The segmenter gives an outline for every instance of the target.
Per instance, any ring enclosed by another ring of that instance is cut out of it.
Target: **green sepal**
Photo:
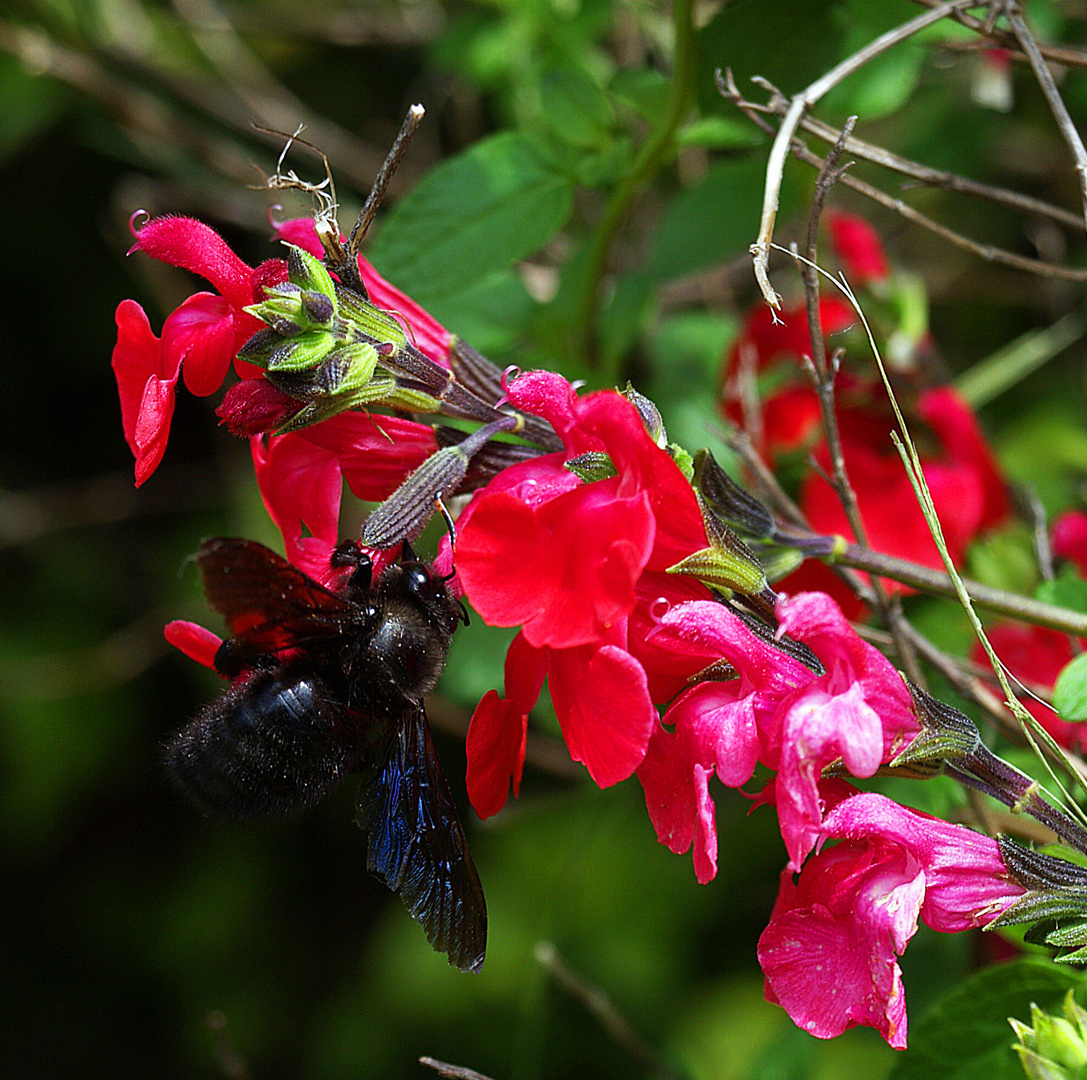
[[[276,434],[282,434],[314,425],[351,409],[388,401],[396,387],[393,379],[378,378],[373,380],[360,390],[353,393],[329,394],[319,394],[308,401],[306,405],[277,429]]]
[[[688,451],[677,443],[668,443],[666,448],[668,452],[688,483],[693,483],[694,477],[694,460]]]
[[[441,405],[438,399],[422,391],[398,385],[392,379],[394,388],[392,392],[384,396],[384,401],[389,407],[402,409],[416,413],[436,413]]]
[[[290,340],[272,353],[267,362],[267,371],[303,371],[317,368],[337,345],[335,339],[324,330],[309,330]]]
[[[1013,1046],[1019,1056],[1025,1072],[1033,1080],[1081,1080],[1087,1070],[1087,1015],[1074,999],[1072,989],[1067,992],[1063,1005],[1064,1016],[1053,1016],[1044,1012],[1036,1005],[1031,1005],[1031,1026],[1009,1017],[1009,1022],[1018,1040]]]
[[[336,286],[334,280],[322,261],[303,249],[293,245],[288,247],[288,255],[287,259],[289,280],[293,284],[303,290],[309,290],[322,294],[335,303]]]
[[[916,714],[921,724],[921,730],[904,750],[890,762],[891,768],[931,764],[935,765],[947,761],[961,761],[976,752],[981,742],[981,736],[974,722],[963,713],[941,701],[907,679],[906,684],[911,694]]]
[[[408,345],[407,333],[392,314],[376,306],[353,291],[336,283],[335,294],[338,305],[338,317],[342,323],[345,340],[369,340],[376,343],[391,343],[394,347],[393,355]]]
[[[701,496],[696,493],[710,545],[668,568],[667,573],[683,573],[694,577],[727,597],[736,592],[754,598],[769,587],[762,567],[752,552],[734,532],[709,509]]]
[[[379,357],[373,345],[362,342],[339,347],[326,356],[317,374],[317,382],[322,391],[330,394],[353,393],[364,389],[373,380]]]
[[[611,478],[617,475],[617,471],[609,456],[604,451],[589,451],[568,460],[564,463],[564,467],[586,483],[590,483]]]
[[[636,407],[647,431],[654,443],[660,448],[665,448],[667,444],[667,435],[662,416],[656,404],[634,389],[632,385],[628,380],[625,390],[620,393]]]

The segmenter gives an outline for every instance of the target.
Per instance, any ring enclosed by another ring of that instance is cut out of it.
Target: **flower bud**
[[[1063,1006],[1064,1016],[1051,1016],[1032,1004],[1031,1009],[1031,1027],[1011,1017],[1008,1021],[1019,1040],[1013,1047],[1017,1052],[1026,1074],[1033,1080],[1079,1080],[1087,1070],[1087,1015],[1074,999],[1072,990],[1068,990]]]

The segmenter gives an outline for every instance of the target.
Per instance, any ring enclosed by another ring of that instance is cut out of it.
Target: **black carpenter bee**
[[[166,766],[179,787],[202,811],[244,819],[263,818],[312,806],[350,773],[362,774],[356,821],[368,834],[367,867],[402,897],[412,916],[422,924],[432,945],[463,971],[477,971],[484,962],[487,914],[483,892],[431,736],[422,701],[443,670],[451,637],[465,612],[442,578],[415,558],[405,542],[401,557],[373,580],[372,562],[354,541],[335,548],[330,564],[349,573],[344,587],[329,590],[263,545],[248,540],[216,538],[202,543],[197,559],[209,605],[224,616],[233,635],[216,652],[215,665],[233,684],[172,740],[166,751]]]

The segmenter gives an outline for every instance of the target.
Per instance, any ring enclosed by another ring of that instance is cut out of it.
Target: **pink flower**
[[[116,310],[118,337],[111,361],[118,385],[124,434],[136,460],[135,474],[137,487],[150,476],[163,457],[172,419],[177,381],[182,373],[187,389],[199,396],[211,395],[220,387],[239,347],[263,325],[242,308],[262,299],[264,286],[286,278],[286,264],[274,259],[253,270],[236,257],[219,235],[199,221],[178,217],[164,217],[151,220],[138,231],[133,249],[203,276],[219,289],[220,295],[198,293],[184,301],[165,321],[161,339],[155,336],[141,307],[131,300],[122,301]],[[255,374],[250,365],[239,365],[239,374]]]
[[[771,721],[763,730],[764,762],[778,770],[775,782],[775,802],[792,869],[798,869],[815,842],[824,818],[818,783],[823,769],[839,757],[850,774],[860,778],[870,777],[902,748],[919,728],[904,681],[885,657],[856,634],[831,598],[816,592],[780,600],[777,609],[780,631],[810,646],[827,671],[780,701]]]
[[[715,774],[725,786],[738,787],[750,779],[757,762],[764,756],[760,730],[783,697],[816,677],[814,673],[755,634],[736,615],[718,603],[704,601],[681,604],[662,617],[660,631],[661,647],[683,644],[700,655],[728,661],[739,677],[724,682],[708,681],[698,683],[679,697],[665,713],[664,726],[656,725],[638,776],[645,792],[647,808],[659,841],[678,855],[693,847],[695,873],[702,884],[716,875],[717,842],[714,805],[708,782]]]
[[[759,939],[759,959],[765,975],[767,999],[780,1003],[799,1026],[819,1038],[831,1038],[856,1025],[873,1026],[896,1049],[906,1046],[907,1020],[901,972],[897,962],[921,920],[937,931],[952,932],[986,925],[1026,891],[1010,879],[993,839],[905,808],[877,794],[857,794],[832,808],[823,824],[821,841],[837,837],[842,842],[809,858],[796,882],[786,870],[770,924]]]

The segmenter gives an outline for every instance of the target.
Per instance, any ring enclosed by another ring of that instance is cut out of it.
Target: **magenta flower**
[[[901,974],[897,961],[921,921],[937,931],[952,932],[987,925],[1026,891],[1008,876],[995,840],[903,807],[878,794],[858,794],[839,803],[826,815],[821,838],[843,841],[809,858],[796,882],[786,870],[771,920],[759,941],[759,960],[765,974],[767,999],[780,1003],[799,1027],[820,1038],[831,1038],[856,1025],[874,1026],[894,1048],[906,1047],[907,1021]]]
[[[853,777],[868,778],[899,752],[919,729],[910,696],[900,675],[881,653],[858,636],[829,595],[810,593],[780,600],[777,609],[780,631],[808,645],[821,661],[827,672],[780,700],[770,723],[763,728],[764,763],[777,770],[774,798],[792,869],[797,871],[814,844],[822,824],[823,810],[818,781],[824,768],[839,757]]]
[[[672,731],[657,723],[638,776],[645,792],[647,809],[660,842],[679,855],[692,847],[696,876],[702,884],[715,877],[717,846],[714,806],[708,780],[715,774],[724,785],[737,788],[749,780],[759,759],[765,757],[760,732],[768,723],[780,699],[816,677],[811,670],[767,643],[722,605],[706,601],[681,604],[662,617],[659,635],[661,647],[674,644],[696,649],[694,654],[728,661],[739,677],[724,682],[702,681],[682,694],[665,713],[664,722]]]

